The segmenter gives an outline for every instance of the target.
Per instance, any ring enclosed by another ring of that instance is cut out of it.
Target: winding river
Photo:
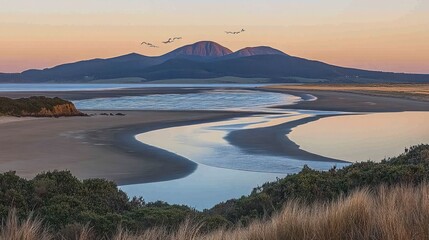
[[[247,89],[219,85],[208,87],[204,85],[205,91],[199,91],[182,94],[153,94],[138,96],[88,99],[73,101],[78,108],[84,110],[219,110],[248,111],[254,113],[249,116],[207,123],[167,128],[138,134],[134,137],[143,143],[177,154],[198,164],[197,169],[191,174],[183,178],[169,181],[121,186],[122,190],[133,196],[143,196],[147,202],[160,200],[175,204],[185,204],[200,210],[211,207],[217,203],[249,194],[252,189],[265,183],[300,171],[304,165],[320,170],[326,170],[334,166],[341,168],[351,162],[372,160],[376,161],[402,153],[404,149],[412,145],[429,142],[429,112],[364,113],[288,110],[287,107],[275,108],[276,104],[286,106],[302,101],[318,101],[314,96],[301,97],[285,94],[256,90],[259,85],[239,86]],[[116,89],[128,87],[179,87],[174,85],[140,85],[136,86],[128,85],[58,85],[48,85],[48,91],[95,90]],[[6,86],[0,90],[15,91],[28,89],[19,84]],[[35,91],[44,87],[39,85],[29,86],[29,91]],[[192,88],[199,87],[192,85],[187,86],[179,86]]]

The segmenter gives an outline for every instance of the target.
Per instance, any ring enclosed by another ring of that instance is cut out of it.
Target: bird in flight
[[[171,39],[170,37],[167,41],[163,41],[162,43],[167,44],[174,42],[173,41],[172,37]]]
[[[158,48],[158,46],[151,44],[153,43],[146,42],[142,42],[141,45],[145,45],[152,48]]]
[[[165,41],[161,43],[167,44],[175,42],[176,40],[180,40],[183,38],[181,37],[172,37],[174,38],[170,38],[166,41]]]
[[[246,31],[244,30],[246,29],[242,29],[239,31],[225,31],[226,34],[231,34],[235,35],[239,34]]]

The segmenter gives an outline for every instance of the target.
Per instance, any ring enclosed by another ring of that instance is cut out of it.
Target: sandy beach
[[[26,118],[22,117],[18,117],[4,116],[0,116],[0,125],[2,124],[16,122],[27,121],[36,119],[38,118],[24,117]]]
[[[416,96],[418,86],[412,88],[408,87],[397,88],[385,86],[379,91],[376,90],[377,86],[367,85],[363,84],[358,86],[344,87],[344,85],[288,85],[270,86],[262,88],[263,90],[287,93],[289,94],[306,97],[310,94],[317,97],[317,101],[300,102],[297,104],[289,106],[283,108],[292,109],[333,111],[356,112],[390,112],[413,111],[429,111],[429,101],[427,101],[429,95],[426,90],[429,85],[425,84],[422,91]]]
[[[0,171],[3,172],[11,170],[16,171],[18,175],[28,178],[32,178],[38,173],[50,170],[69,170],[79,178],[105,178],[120,184],[140,183],[166,180],[178,178],[188,175],[195,169],[196,164],[179,156],[143,144],[134,139],[134,135],[140,133],[161,128],[223,119],[241,115],[244,113],[222,112],[207,112],[197,111],[183,112],[165,111],[161,112],[153,111],[120,111],[127,116],[101,116],[61,118],[43,118],[19,121],[24,118],[12,120],[8,117],[1,117],[0,132]],[[101,112],[91,111],[87,114],[100,114]],[[115,114],[114,110],[108,112]]]
[[[357,93],[366,95],[379,96],[393,97],[407,99],[416,100],[429,102],[429,84],[425,84],[423,83],[419,84],[415,83],[412,84],[408,83],[399,83],[395,84],[389,83],[382,84],[316,84],[294,85],[285,85],[269,86],[265,88],[270,89],[296,90],[313,91],[321,91],[340,92]]]

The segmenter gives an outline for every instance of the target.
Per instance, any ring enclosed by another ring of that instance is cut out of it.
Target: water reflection
[[[250,194],[251,190],[256,187],[261,185],[266,182],[274,181],[279,177],[284,177],[284,174],[238,171],[240,170],[224,169],[202,165],[198,165],[197,170],[192,174],[184,178],[170,181],[123,186],[119,187],[131,196],[143,196],[146,201],[156,201],[161,200],[173,204],[184,204],[195,208],[201,210],[213,207],[216,204],[231,199]]]
[[[256,110],[261,107],[283,104],[283,105],[294,104],[302,99],[296,96],[285,94],[248,90],[228,89],[218,90],[214,89],[208,91],[184,94],[155,94],[140,96],[132,96],[105,98],[98,98],[73,101],[77,108],[83,110],[92,110],[96,109],[101,110],[227,110],[240,110],[249,109]]]
[[[367,161],[365,160],[379,161],[387,157],[392,157],[401,154],[405,148],[414,145],[424,143],[429,143],[429,112],[399,112],[397,113],[375,113],[362,115],[340,116],[325,118],[296,127],[288,136],[293,141],[300,146],[301,149],[323,156],[350,161]]]
[[[275,180],[291,173],[299,172],[305,164],[315,169],[326,170],[335,165],[341,167],[347,164],[339,163],[312,161],[303,161],[285,156],[274,156],[267,154],[250,154],[235,146],[229,144],[224,138],[230,132],[242,129],[262,128],[281,124],[296,120],[314,116],[317,112],[312,113],[308,111],[304,114],[297,112],[288,112],[283,110],[283,114],[271,114],[257,115],[216,122],[169,128],[158,130],[137,135],[136,139],[144,143],[161,148],[187,158],[199,164],[195,172],[184,178],[171,181],[125,186],[121,188],[131,195],[143,195],[148,201],[155,200],[162,200],[170,203],[185,204],[199,209],[210,208],[216,203],[249,194],[253,188],[266,182]]]

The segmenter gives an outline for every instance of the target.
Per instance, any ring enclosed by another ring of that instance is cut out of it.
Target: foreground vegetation
[[[367,162],[354,164],[339,170],[334,168],[326,172],[321,172],[305,168],[299,173],[255,189],[249,196],[219,204],[210,210],[199,212],[185,206],[170,205],[161,202],[147,203],[138,198],[130,199],[111,182],[98,179],[80,181],[67,172],[51,172],[41,174],[31,180],[22,179],[11,172],[0,175],[0,216],[6,220],[0,233],[3,239],[100,239],[104,238],[119,239],[425,239],[429,238],[429,186],[425,182],[429,175],[429,145],[419,145],[408,150],[401,156],[378,163]],[[26,234],[37,237],[20,238],[19,234]],[[14,233],[17,238],[10,238]]]
[[[420,240],[429,239],[429,184],[423,184],[415,187],[407,186],[398,186],[390,188],[382,186],[371,191],[364,189],[354,192],[347,197],[341,197],[337,200],[323,203],[315,203],[308,205],[298,201],[288,201],[280,212],[267,221],[258,220],[245,227],[240,227],[229,229],[223,228],[207,233],[201,231],[201,223],[185,221],[177,230],[170,232],[162,228],[151,229],[137,235],[119,231],[112,239],[124,240],[145,239],[169,239],[173,240],[188,239],[219,240],[241,240],[245,239],[276,240],[292,239],[301,240],[342,240],[346,239],[353,240],[398,240],[409,239]]]
[[[193,239],[212,240],[240,240],[244,239],[279,240],[287,239],[306,240],[341,240],[345,239],[366,240],[398,240],[409,239],[420,240],[429,239],[429,184],[423,183],[418,186],[398,186],[390,188],[383,186],[370,190],[365,188],[354,192],[346,197],[341,197],[334,201],[313,203],[309,205],[296,200],[287,202],[282,210],[274,215],[268,220],[256,220],[247,226],[231,228],[222,227],[216,230],[209,232],[203,230],[204,223],[200,221],[192,221],[187,219],[176,228],[170,230],[165,227],[156,227],[137,233],[131,233],[119,227],[111,239],[118,240],[170,240],[189,240]],[[30,217],[20,223],[15,212],[11,211],[6,221],[0,229],[0,239],[46,240],[60,237],[44,228],[41,221]],[[63,239],[77,239],[81,240],[100,239],[89,225],[71,228]]]
[[[8,98],[4,97],[0,97],[0,115],[22,117],[26,116],[45,117],[72,116],[82,116],[83,114],[76,109],[74,105],[70,102],[56,97],[54,98],[49,98],[41,96],[39,97],[35,97],[15,99]]]

